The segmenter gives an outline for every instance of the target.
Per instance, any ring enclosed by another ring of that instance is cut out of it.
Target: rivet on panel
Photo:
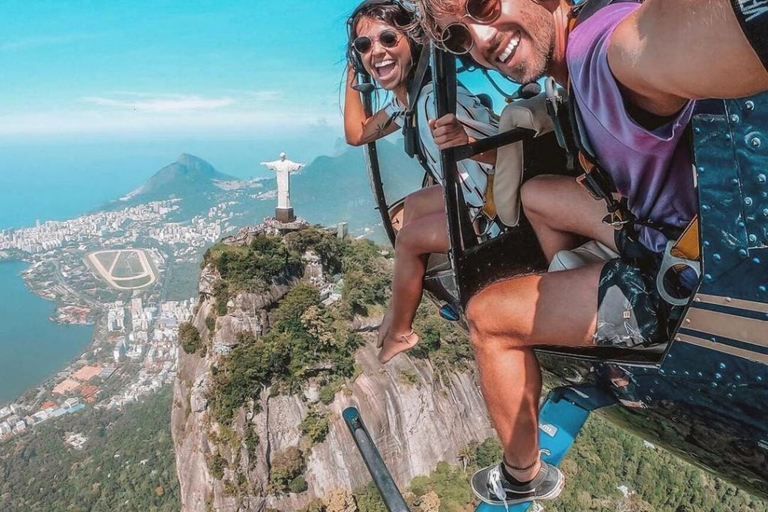
[[[748,238],[750,243],[755,243],[757,240],[757,236],[753,234],[750,234]]]
[[[759,183],[763,184],[766,183],[768,180],[768,176],[767,178],[765,174],[759,174],[757,177],[758,184]]]
[[[738,255],[742,258],[746,258],[748,255],[747,251],[744,249],[740,249]]]
[[[709,211],[710,209],[711,208],[707,205],[702,205],[702,207],[701,207],[703,211]]]
[[[763,381],[763,377],[761,376],[757,376],[756,380],[759,382],[762,382]]]
[[[695,127],[694,130],[694,132],[698,134],[701,133],[701,129],[699,127]]]
[[[755,105],[753,101],[749,100],[745,103],[745,108],[749,111],[751,111],[755,109]]]
[[[717,262],[720,262],[722,258],[720,254],[717,253],[713,255],[713,259]]]
[[[722,374],[718,373],[715,374],[715,379],[718,380],[722,379]]]
[[[735,380],[740,381],[742,378],[743,377],[739,374],[737,374],[734,376]]]
[[[681,339],[678,335],[676,338],[675,336],[675,341],[680,342],[681,340]]]
[[[727,396],[730,399],[734,398],[733,397],[732,393],[728,393]]]
[[[744,204],[747,206],[751,206],[753,203],[753,199],[750,197],[746,197],[744,200]]]
[[[758,137],[752,137],[749,141],[749,143],[753,148],[758,149],[761,147],[762,143],[761,139]]]
[[[761,262],[760,258],[756,257],[755,256],[752,260],[752,263],[756,265],[760,265],[761,263]]]
[[[726,369],[726,364],[722,362],[720,363],[719,364],[719,368],[722,369]]]
[[[697,374],[698,377],[703,377],[703,374],[700,370]]]
[[[713,278],[711,274],[705,274],[704,279],[707,282],[712,282]]]
[[[727,140],[731,140],[732,137],[730,133],[726,133],[724,136],[725,139]]]
[[[686,324],[690,324],[691,323],[691,319],[690,318],[686,318],[685,321]]]
[[[740,181],[738,178],[734,178],[732,179],[731,180],[731,184],[737,186],[738,186]]]
[[[712,382],[711,385],[712,388],[717,388],[718,386],[719,385],[715,382]]]
[[[768,218],[768,208],[764,209],[763,208],[762,215],[767,218]]]
[[[730,117],[730,121],[733,123],[738,123],[740,120],[739,116],[736,114],[732,114]]]
[[[762,293],[766,293],[768,290],[768,288],[764,285],[760,285],[758,288],[758,290]]]

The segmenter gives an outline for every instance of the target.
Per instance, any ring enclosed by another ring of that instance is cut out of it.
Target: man
[[[569,83],[582,118],[585,134],[599,162],[608,172],[635,218],[682,229],[695,216],[696,206],[690,152],[682,132],[690,120],[695,98],[739,98],[768,90],[766,39],[768,35],[768,8],[749,0],[672,0],[648,0],[644,3],[618,2],[602,8],[571,30],[569,24],[572,5],[568,0],[417,0],[424,16],[425,29],[432,39],[456,53],[468,52],[479,65],[496,70],[523,84],[548,75],[564,87]],[[485,502],[498,505],[558,497],[565,481],[558,469],[541,462],[537,442],[537,422],[541,383],[540,369],[532,348],[538,345],[591,346],[607,344],[625,346],[657,342],[664,327],[658,299],[653,292],[653,277],[624,258],[561,272],[516,278],[489,286],[470,300],[467,313],[486,403],[504,449],[503,463],[479,471],[472,478],[473,491]],[[529,181],[522,190],[525,209],[549,260],[560,250],[573,248],[584,237],[595,239],[627,256],[627,244],[652,256],[663,250],[667,239],[663,232],[639,223],[618,232],[601,220],[606,216],[605,203],[593,200],[572,178],[549,176]],[[615,332],[622,321],[611,323],[601,307],[607,293],[611,304],[629,302],[636,307],[623,313],[636,317],[637,332]],[[460,144],[465,138],[452,115],[432,123],[436,142],[443,149]],[[626,289],[634,287],[645,292],[630,298]]]

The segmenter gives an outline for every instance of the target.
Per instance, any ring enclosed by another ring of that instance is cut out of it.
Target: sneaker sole
[[[561,483],[546,495],[530,498],[507,500],[506,504],[509,506],[541,500],[552,500],[558,498],[564,489],[566,481],[565,475],[564,475]],[[482,496],[472,487],[472,491],[479,500],[489,505],[496,506],[504,506],[504,501],[498,501],[490,500]]]

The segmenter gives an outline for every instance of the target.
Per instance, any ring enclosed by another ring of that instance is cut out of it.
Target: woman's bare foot
[[[396,355],[413,347],[418,343],[419,339],[418,335],[411,330],[409,333],[404,334],[388,333],[383,340],[382,348],[379,353],[378,358],[381,364],[385,364]]]
[[[391,327],[392,321],[392,311],[391,307],[387,309],[384,315],[381,323],[378,330],[377,344],[376,347],[380,349],[382,348],[384,340],[388,333]]]

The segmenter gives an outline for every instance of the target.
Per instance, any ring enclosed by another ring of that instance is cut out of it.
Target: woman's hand
[[[448,114],[436,120],[432,119],[428,121],[431,132],[435,142],[439,149],[444,150],[453,147],[465,145],[469,143],[470,139],[464,128],[455,115]]]

